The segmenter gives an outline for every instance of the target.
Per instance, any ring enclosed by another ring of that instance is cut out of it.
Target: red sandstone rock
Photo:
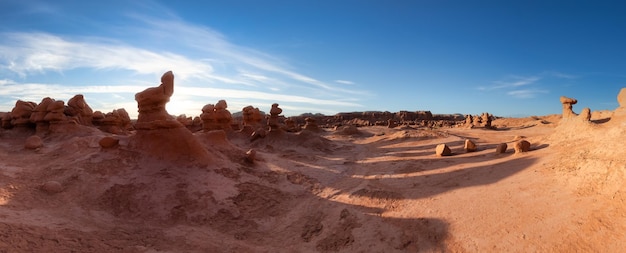
[[[103,137],[99,142],[99,145],[103,148],[111,148],[117,146],[119,143],[119,139],[109,136],[105,136],[107,137]]]
[[[39,148],[43,146],[43,142],[41,138],[38,136],[36,135],[32,135],[34,136],[31,136],[26,139],[24,147],[28,149],[35,149]]]

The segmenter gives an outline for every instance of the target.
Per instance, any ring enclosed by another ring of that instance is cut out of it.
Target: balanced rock
[[[31,136],[26,139],[24,147],[28,149],[35,149],[39,148],[43,146],[43,142],[41,138],[38,136],[36,135],[32,135],[34,136]]]
[[[508,147],[509,146],[505,143],[501,143],[496,146],[496,154],[502,154],[506,153],[506,151]]]
[[[562,113],[562,117],[564,118],[568,118],[575,117],[576,115],[573,111],[572,109],[573,105],[577,103],[577,100],[572,98],[564,97],[566,96],[562,96],[560,97],[560,101],[562,104],[562,109],[563,109]]]
[[[280,126],[278,121],[279,117],[283,110],[277,106],[279,106],[279,104],[275,103],[273,104],[272,105],[270,111],[270,115],[267,123],[270,128],[270,131],[275,131],[280,129]]]
[[[472,141],[468,139],[466,139],[464,144],[464,148],[466,151],[467,152],[472,152],[477,151],[477,145]]]
[[[530,142],[529,142],[525,140],[520,140],[514,144],[514,149],[516,154],[519,153],[527,152],[530,150],[530,146],[531,146]]]
[[[436,146],[435,154],[438,156],[450,156],[452,153],[449,147],[445,144],[440,144]]]

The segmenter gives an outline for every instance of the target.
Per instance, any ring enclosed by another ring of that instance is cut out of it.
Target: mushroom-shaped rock
[[[530,149],[530,142],[529,142],[525,140],[520,140],[514,144],[514,149],[516,154],[519,153],[528,152]]]
[[[99,142],[99,145],[103,148],[111,148],[117,146],[119,143],[119,139],[109,136],[105,136],[107,137],[103,137]]]
[[[502,154],[506,153],[506,151],[508,147],[509,146],[505,143],[501,143],[496,146],[496,151],[495,149],[496,154]]]
[[[466,139],[464,145],[464,150],[467,152],[472,152],[477,151],[477,145],[472,141],[468,139]]]
[[[28,137],[25,142],[24,147],[28,149],[35,149],[39,148],[43,146],[43,142],[41,138],[39,136],[35,135]]]
[[[568,118],[576,116],[572,109],[573,105],[577,103],[577,100],[572,98],[564,97],[566,96],[562,96],[560,97],[560,101],[562,104],[563,111],[562,114],[563,118]]]
[[[449,147],[445,144],[440,144],[436,146],[435,154],[438,156],[450,156],[452,153]]]

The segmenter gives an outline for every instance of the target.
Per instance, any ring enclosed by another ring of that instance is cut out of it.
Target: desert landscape
[[[0,252],[618,252],[626,248],[626,188],[624,184],[626,165],[626,149],[622,148],[626,132],[626,89],[616,92],[620,107],[612,111],[575,110],[576,98],[560,97],[563,114],[517,118],[502,118],[491,115],[439,115],[428,112],[370,113],[352,113],[333,116],[283,117],[279,104],[274,104],[266,116],[255,106],[238,109],[229,108],[224,100],[197,109],[203,114],[195,118],[169,115],[165,108],[175,90],[173,72],[166,72],[159,83],[135,95],[140,116],[130,120],[126,108],[104,113],[90,109],[85,97],[79,94],[66,102],[45,97],[39,102],[17,101],[13,111],[3,113],[0,136]]]

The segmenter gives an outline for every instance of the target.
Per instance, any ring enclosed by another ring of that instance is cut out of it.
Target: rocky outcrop
[[[10,113],[11,120],[10,124],[14,127],[27,127],[31,124],[30,117],[34,109],[37,105],[36,103],[19,100],[17,100],[15,106]]]
[[[303,128],[305,130],[316,132],[322,131],[321,130],[317,124],[316,120],[312,118],[308,117],[310,118],[306,118],[305,121],[306,122]]]
[[[166,111],[165,106],[174,92],[174,76],[170,70],[162,76],[160,85],[156,87],[152,87],[136,94],[135,99],[138,104],[138,110],[139,114],[135,126],[136,134],[129,139],[129,147],[141,152],[163,160],[184,160],[200,162],[205,162],[209,160],[209,156],[208,152],[189,130]]]
[[[82,94],[78,94],[71,98],[68,102],[67,108],[65,106],[64,114],[70,117],[74,120],[79,124],[88,126],[92,126],[93,115],[93,111],[89,105],[86,102]]]
[[[203,123],[202,129],[205,131],[220,130],[228,131],[232,130],[231,123],[232,125],[232,117],[231,113],[227,109],[227,104],[225,100],[219,100],[216,105],[210,104],[205,105],[202,109],[202,113],[200,117]]]

